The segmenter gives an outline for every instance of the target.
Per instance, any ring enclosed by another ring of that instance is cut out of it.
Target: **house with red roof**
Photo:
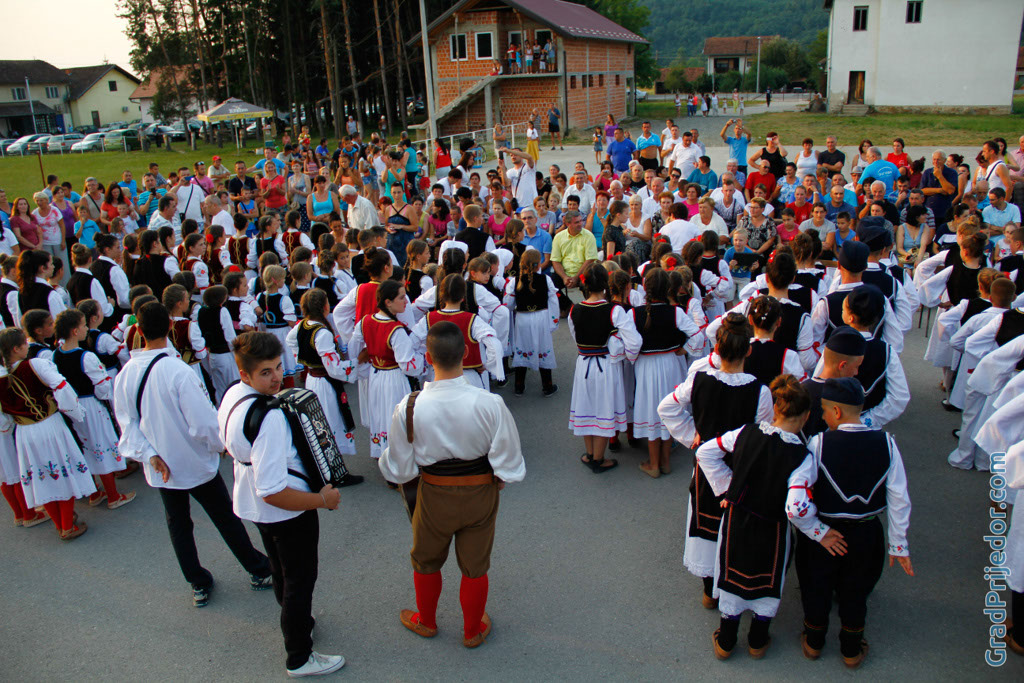
[[[492,127],[496,123],[512,124],[525,122],[534,108],[541,114],[541,131],[546,130],[545,112],[553,103],[562,111],[561,130],[602,125],[610,112],[617,120],[626,115],[627,93],[634,85],[634,50],[646,40],[589,8],[562,0],[460,0],[428,26],[438,135],[449,135]],[[546,71],[539,70],[539,59],[527,70],[525,57],[518,68],[512,56],[537,42],[542,50],[549,42],[556,58],[548,61]],[[420,43],[419,34],[409,41],[410,50]]]
[[[703,53],[707,60],[707,73],[721,74],[731,71],[737,71],[743,75],[749,70],[756,67],[757,54],[759,46],[763,47],[773,40],[779,37],[777,34],[766,36],[723,36],[706,38],[703,49]]]

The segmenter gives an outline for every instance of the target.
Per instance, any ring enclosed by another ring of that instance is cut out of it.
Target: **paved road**
[[[537,375],[530,376],[526,397],[513,397],[510,384],[503,392],[517,420],[528,467],[526,482],[505,489],[490,576],[494,634],[480,650],[462,648],[457,567],[450,560],[439,612],[440,635],[427,642],[399,625],[398,610],[413,606],[409,525],[398,496],[387,489],[368,456],[365,431],[351,469],[368,476],[367,484],[344,491],[340,510],[321,514],[320,578],[315,599],[316,647],[348,658],[341,680],[608,680],[722,679],[753,675],[777,681],[836,675],[843,670],[833,631],[821,662],[804,661],[797,641],[802,619],[795,576],[791,571],[767,658],[756,662],[740,651],[725,664],[714,660],[709,641],[719,615],[699,607],[700,582],[682,569],[683,515],[692,456],[680,447],[673,452],[673,474],[653,481],[637,469],[646,451],[622,451],[619,469],[598,477],[576,462],[582,446],[566,429],[574,355],[565,324],[556,331],[558,394],[542,399]],[[245,680],[283,678],[283,651],[273,594],[250,592],[246,577],[199,509],[194,514],[201,556],[218,581],[210,606],[198,611],[173,559],[158,496],[136,476],[124,482],[140,490],[136,503],[116,511],[80,507],[91,530],[73,544],[60,544],[50,527],[0,528],[0,595],[6,617],[0,621],[0,660],[7,680]],[[982,613],[987,553],[983,546],[987,477],[946,466],[956,419],[939,408],[938,373],[920,360],[925,344],[923,331],[914,329],[903,356],[914,397],[909,411],[893,427],[907,465],[914,510],[909,539],[917,577],[887,569],[871,600],[867,636],[873,646],[862,675],[897,680],[1020,679],[1024,660],[1016,658],[995,672],[983,664],[987,627]]]

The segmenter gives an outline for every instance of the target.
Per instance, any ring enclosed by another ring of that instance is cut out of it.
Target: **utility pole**
[[[434,117],[434,99],[432,77],[432,72],[430,64],[430,58],[428,28],[424,0],[419,0],[419,5],[423,58],[424,64],[426,108],[427,118],[427,135],[430,140],[434,139],[437,133]]]
[[[31,95],[29,79],[26,75],[25,79],[26,89],[26,94],[29,104],[32,121],[33,125],[33,129],[34,133],[38,133],[37,123],[34,112],[34,107]],[[45,185],[45,178],[44,183]]]
[[[756,84],[755,93],[760,93],[759,82],[760,69],[761,51],[761,38],[759,35],[757,38],[757,67]]]

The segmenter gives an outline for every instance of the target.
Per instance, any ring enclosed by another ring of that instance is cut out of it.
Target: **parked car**
[[[69,134],[55,135],[50,137],[46,146],[46,151],[50,153],[71,151],[72,146],[77,142],[83,140],[85,136],[80,133],[67,133]]]
[[[6,153],[11,154],[20,154],[29,153],[28,146],[33,142],[50,136],[47,134],[34,134],[22,136],[15,141],[11,146],[7,148]]]
[[[83,125],[74,127],[74,132],[80,133],[84,136],[93,133],[99,132],[97,127],[93,125]]]
[[[82,141],[74,143],[71,147],[72,152],[103,151],[103,138],[106,133],[98,132],[87,134]]]
[[[0,138],[0,151],[6,152],[7,148],[16,142],[18,140],[15,138]]]
[[[184,141],[186,137],[183,131],[179,128],[174,128],[169,126],[157,124],[151,124],[144,129],[144,134],[152,141],[162,140],[164,135],[169,135],[172,141]]]
[[[122,129],[126,126],[126,122],[111,122],[100,127],[99,126],[98,132],[108,132],[116,130]]]
[[[647,99],[648,95],[647,91],[632,89],[628,89],[627,92],[627,98],[632,99],[634,96],[637,101],[644,101]]]
[[[104,133],[103,138],[103,144],[106,150],[136,150],[141,149],[142,145],[139,137],[137,131],[126,129],[120,129]]]

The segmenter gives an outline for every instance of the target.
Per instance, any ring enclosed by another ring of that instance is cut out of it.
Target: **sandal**
[[[105,491],[98,491],[88,497],[87,502],[90,507],[95,507],[101,504],[105,500],[107,499],[107,495]]]
[[[65,541],[70,541],[82,535],[87,531],[88,527],[86,523],[83,522],[79,525],[74,525],[72,529],[60,532],[60,540]]]
[[[605,472],[618,466],[617,460],[604,458],[601,460],[594,460],[591,466],[593,471],[597,473]]]
[[[586,466],[592,470],[594,470],[596,462],[590,454],[585,453],[580,456],[580,461]]]

